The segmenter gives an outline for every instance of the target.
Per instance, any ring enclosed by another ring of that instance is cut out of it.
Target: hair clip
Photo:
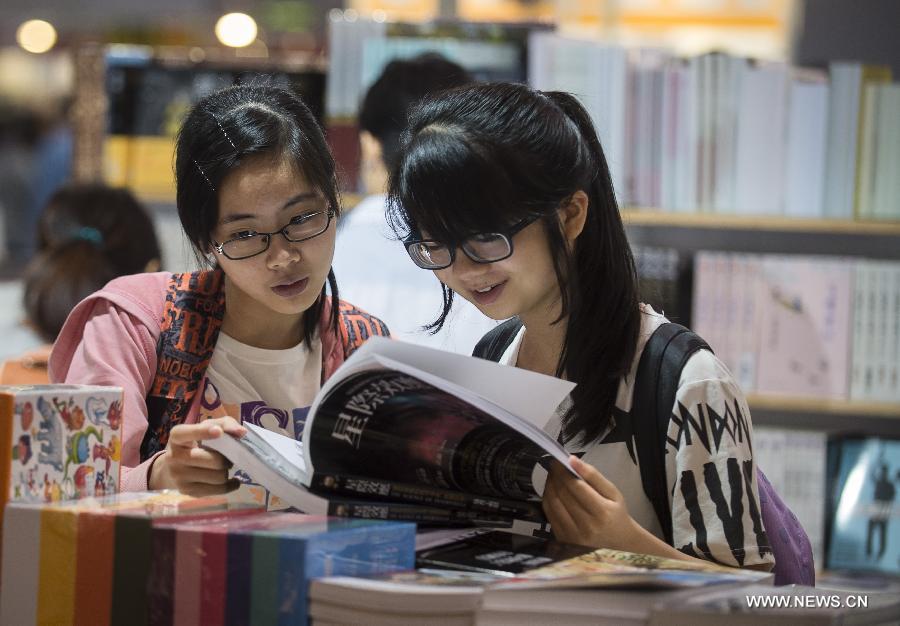
[[[96,228],[87,226],[84,226],[74,233],[73,239],[87,241],[97,246],[102,245],[103,241],[102,233]]]
[[[225,136],[227,140],[234,150],[237,151],[237,149],[234,143],[230,138],[216,115],[210,113]]]
[[[196,159],[193,160],[196,167],[208,184],[215,193],[216,189]]]

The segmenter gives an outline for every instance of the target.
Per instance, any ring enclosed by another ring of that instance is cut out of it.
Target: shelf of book
[[[621,211],[625,225],[643,226],[765,231],[839,234],[844,235],[857,235],[900,236],[900,221],[865,221],[834,219],[794,218],[779,216],[744,215],[705,213],[677,213],[656,209],[627,207]]]
[[[747,394],[747,401],[751,411],[754,424],[760,425],[819,430],[825,432],[862,432],[875,436],[900,437],[900,404],[892,403],[868,402],[833,400],[817,398],[754,394]]]

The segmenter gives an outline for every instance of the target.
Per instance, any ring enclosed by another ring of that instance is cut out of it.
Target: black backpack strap
[[[499,361],[503,354],[512,342],[522,326],[522,322],[517,317],[513,317],[492,329],[481,338],[476,345],[473,351],[473,356],[497,362]]]
[[[643,488],[657,515],[667,542],[673,545],[673,533],[666,475],[666,438],[682,369],[693,354],[702,349],[712,350],[703,339],[685,327],[674,323],[665,323],[656,329],[647,342],[640,359],[635,380],[631,416]]]

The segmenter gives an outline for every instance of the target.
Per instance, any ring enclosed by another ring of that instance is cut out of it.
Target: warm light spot
[[[57,34],[55,28],[49,23],[43,20],[34,19],[22,23],[17,30],[16,37],[18,44],[26,51],[39,54],[49,51],[55,44],[57,40]]]
[[[227,46],[238,48],[247,46],[255,40],[258,32],[257,25],[254,19],[247,14],[239,13],[229,13],[221,17],[216,24],[215,31],[217,37],[221,43]]]

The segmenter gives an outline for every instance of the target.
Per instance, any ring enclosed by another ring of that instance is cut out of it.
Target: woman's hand
[[[222,494],[237,488],[239,482],[228,479],[228,469],[230,465],[226,458],[217,452],[201,447],[199,442],[204,439],[216,438],[227,434],[241,437],[248,431],[231,416],[207,420],[196,424],[177,425],[171,429],[165,451],[157,457],[152,466],[148,478],[148,488],[153,489],[177,489],[183,493],[194,496],[200,496]]]
[[[573,456],[569,458],[572,466],[584,480],[579,480],[559,463],[554,463],[549,473],[543,496],[543,509],[551,524],[554,537],[558,540],[593,547],[634,551],[640,542],[639,538],[643,530],[629,514],[622,493],[594,467]]]

